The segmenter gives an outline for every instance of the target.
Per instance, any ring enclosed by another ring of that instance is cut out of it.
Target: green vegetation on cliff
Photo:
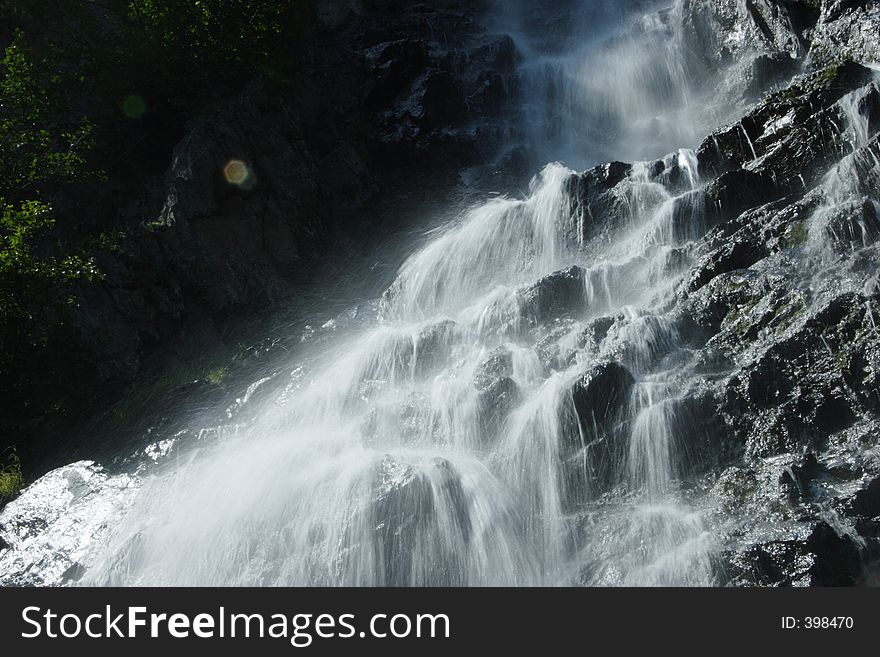
[[[14,449],[8,449],[0,454],[0,507],[18,494],[23,484],[20,462]]]
[[[35,401],[34,389],[65,380],[65,370],[78,368],[75,353],[61,363],[57,357],[69,342],[69,314],[85,286],[101,283],[100,252],[120,250],[129,227],[122,225],[119,211],[141,193],[145,180],[163,174],[174,144],[183,136],[186,124],[213,103],[234,96],[255,77],[276,85],[293,84],[299,65],[290,48],[309,29],[312,14],[308,0],[113,0],[59,3],[55,0],[1,0],[0,5],[0,311],[0,376],[5,383],[2,395],[13,412],[7,415],[28,415],[27,407],[39,402],[51,410],[52,400]]]

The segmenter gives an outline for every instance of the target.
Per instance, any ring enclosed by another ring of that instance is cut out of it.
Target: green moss
[[[125,231],[119,230],[117,231],[106,231],[99,234],[88,246],[91,249],[99,249],[108,251],[113,253],[120,254],[125,252],[124,243],[128,237]]]
[[[755,340],[755,325],[751,314],[760,301],[760,299],[751,298],[746,301],[732,308],[723,322],[728,326],[730,331],[735,334],[745,347],[749,345]]]
[[[203,378],[213,385],[218,386],[222,384],[228,373],[227,368],[225,367],[217,367],[210,370]]]
[[[153,232],[158,232],[168,228],[168,224],[167,224],[161,219],[146,221],[144,225],[147,230]]]
[[[841,66],[840,62],[835,62],[824,69],[817,79],[822,85],[832,82],[838,76]]]
[[[837,60],[826,67],[821,73],[818,78],[818,82],[822,85],[827,85],[837,80],[844,66],[853,60],[851,53],[843,53]]]
[[[8,450],[5,464],[0,465],[0,506],[17,496],[23,485],[20,462],[16,452],[12,448]]]
[[[790,327],[795,322],[797,318],[806,308],[806,304],[802,298],[798,297],[782,306],[776,311],[772,321],[775,325],[776,332],[781,333]]]
[[[245,343],[242,337],[252,331],[252,324],[245,324],[239,327],[231,328],[221,336],[197,333],[182,336],[174,348],[166,351],[162,359],[151,362],[140,377],[111,408],[95,418],[93,431],[122,432],[134,426],[145,417],[155,413],[156,407],[167,403],[182,386],[198,381],[206,381],[212,385],[229,387],[230,379],[246,349]]]
[[[837,324],[826,328],[823,332],[824,343],[833,345],[835,363],[840,371],[846,371],[850,369],[853,356],[864,350],[864,341],[868,336],[870,323],[865,315],[865,309],[860,305],[850,312]]]
[[[803,245],[807,242],[809,235],[809,230],[806,221],[801,221],[791,225],[784,238],[784,244],[786,248],[795,248]]]

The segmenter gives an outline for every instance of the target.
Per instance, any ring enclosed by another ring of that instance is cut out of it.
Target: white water
[[[256,421],[225,440],[210,443],[146,477],[122,525],[86,570],[86,584],[327,585],[710,585],[716,582],[714,544],[697,509],[690,507],[678,476],[687,459],[680,441],[676,378],[685,352],[667,312],[679,277],[691,263],[691,244],[706,231],[694,153],[680,149],[665,159],[685,171],[689,187],[677,196],[649,178],[649,162],[636,164],[616,193],[628,210],[628,221],[595,239],[580,228],[603,217],[584,217],[568,193],[573,172],[560,164],[546,165],[524,198],[497,198],[472,208],[459,221],[435,233],[406,262],[367,323],[309,355],[307,375],[294,377],[283,393],[265,402]],[[565,93],[531,105],[537,139],[569,161],[590,160],[614,145],[617,158],[654,157],[675,145],[692,144],[703,127],[694,120],[702,110],[689,81],[688,54],[677,36],[675,12],[662,19],[641,17],[612,48],[566,51],[565,55],[529,54],[524,76],[534,82],[546,71]],[[624,365],[636,380],[611,433],[614,455],[599,478],[589,443],[596,435],[572,414],[572,385],[595,365],[611,361]],[[570,305],[581,309],[571,318],[536,315],[526,292],[538,279],[574,264],[583,269],[583,284]],[[591,346],[579,347],[578,336],[599,317],[612,317],[607,334]],[[503,363],[502,381],[483,380],[482,365],[494,357]],[[554,359],[541,358],[549,335],[559,351]],[[597,130],[607,133],[592,152],[584,152]],[[485,401],[500,390],[500,404]]]
[[[648,163],[636,165],[619,193],[631,217],[605,241],[585,240],[568,186],[573,172],[558,163],[545,167],[524,199],[498,198],[474,207],[459,222],[433,234],[423,248],[409,258],[366,326],[315,354],[306,382],[265,403],[255,424],[152,475],[143,484],[124,523],[82,579],[91,584],[328,585],[472,585],[659,584],[712,585],[713,542],[679,490],[675,390],[678,337],[663,311],[688,260],[688,244],[702,235],[701,208],[691,190],[674,197],[664,186],[648,180]],[[635,151],[694,141],[690,90],[682,47],[663,26],[646,25],[613,48],[585,54],[580,69],[567,66],[578,58],[567,53],[565,70],[577,83],[565,85],[570,100],[589,109],[570,112],[556,136],[566,142],[575,117],[597,116],[624,157]],[[613,436],[622,444],[604,482],[594,481],[591,459],[581,451],[579,485],[572,504],[563,452],[566,442],[588,440],[571,410],[571,386],[594,364],[611,360],[622,363],[637,380]],[[542,277],[574,263],[585,270],[580,313],[569,322],[557,317],[535,317],[523,291]],[[483,386],[474,382],[482,362],[499,353],[506,362],[506,405],[487,408]],[[578,349],[576,337],[592,318],[614,317],[607,336],[591,349]],[[701,186],[692,151],[680,151],[666,159],[683,167],[693,191]],[[555,331],[562,357],[550,366],[539,358],[541,341]],[[557,65],[538,55],[525,64],[535,70]],[[674,222],[681,210],[691,214],[684,230]],[[683,257],[670,265],[673,250]]]
[[[573,172],[553,163],[540,174],[526,200],[498,199],[472,209],[459,223],[436,235],[404,264],[398,279],[382,300],[375,323],[327,349],[301,389],[266,404],[256,425],[146,481],[122,529],[88,572],[84,581],[105,584],[325,584],[329,585],[528,584],[712,584],[711,547],[696,513],[681,503],[677,492],[672,370],[677,338],[661,311],[676,279],[666,265],[666,254],[683,238],[670,228],[673,205],[687,201],[644,179],[644,168],[636,167],[624,188],[633,219],[609,245],[595,245],[570,238],[575,217],[565,186]],[[574,429],[566,401],[573,382],[594,362],[619,359],[636,377],[623,438],[630,444],[611,476],[611,487],[583,500],[577,509],[565,509],[560,447]],[[523,288],[572,262],[588,271],[581,292],[588,308],[568,329],[571,335],[591,317],[610,314],[618,318],[595,354],[572,350],[571,366],[553,371],[540,363],[535,346],[559,322],[535,323],[523,304]],[[508,353],[516,403],[487,423],[474,377],[476,368],[497,350]]]
[[[663,0],[603,0],[558,2],[559,7],[574,6],[575,10],[558,9],[557,22],[565,23],[563,34],[557,24],[538,28],[528,22],[533,13],[553,11],[536,8],[534,3],[505,0],[497,18],[499,29],[513,35],[526,60],[522,68],[529,143],[541,161],[560,160],[575,168],[616,159],[629,162],[657,157],[681,147],[695,147],[703,136],[733,116],[737,109],[712,97],[703,78],[713,76],[697,53],[693,52],[694,35],[689,33],[683,18],[686,2]]]
[[[878,82],[871,86],[852,92],[839,101],[837,108],[840,119],[840,137],[851,151],[826,174],[821,186],[823,194],[820,205],[809,221],[809,251],[830,265],[834,263],[836,251],[843,244],[856,249],[869,246],[880,231],[878,220],[880,216],[880,152],[876,140],[872,144],[868,114],[861,108],[866,95],[877,90]],[[854,221],[849,218],[861,216],[859,220]]]

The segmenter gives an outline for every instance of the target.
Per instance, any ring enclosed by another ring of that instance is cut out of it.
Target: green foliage
[[[85,256],[65,254],[51,241],[56,219],[52,207],[43,199],[51,197],[60,186],[81,180],[87,173],[85,156],[91,147],[93,126],[86,120],[65,111],[63,75],[53,62],[54,51],[39,56],[29,47],[21,30],[17,30],[5,51],[0,66],[0,222],[0,341],[4,359],[15,355],[23,343],[42,343],[51,327],[37,327],[42,319],[59,313],[46,312],[50,307],[68,301],[64,289],[79,280],[93,279],[97,274],[94,263]]]
[[[51,187],[60,182],[70,183],[79,179],[86,170],[86,154],[94,145],[92,137],[94,126],[83,118],[74,117],[65,111],[63,79],[49,54],[38,58],[27,44],[23,32],[18,30],[4,53],[0,68],[0,170],[0,182],[4,195],[15,200],[23,200],[30,194],[45,192],[47,184]]]
[[[63,400],[80,388],[65,384],[64,366],[75,380],[81,380],[84,356],[70,348],[71,311],[77,308],[77,295],[102,278],[94,257],[99,253],[120,255],[137,251],[129,248],[137,235],[155,239],[164,227],[144,215],[144,234],[119,223],[120,208],[143,193],[144,181],[164,172],[188,122],[219,100],[236,96],[250,82],[259,77],[280,93],[294,88],[299,69],[297,49],[315,22],[311,0],[79,0],[0,0],[0,18],[3,22],[0,68],[0,376],[3,399],[23,412],[46,415],[38,406],[65,404],[49,399],[48,386]],[[10,412],[0,422],[16,420]]]
[[[95,280],[99,274],[93,260],[78,254],[57,256],[40,252],[45,245],[45,237],[54,225],[55,219],[51,207],[39,201],[25,201],[16,207],[0,199],[0,326],[3,330],[4,352],[14,347],[7,341],[11,338],[39,343],[47,337],[35,328],[39,320],[49,308],[60,303],[74,303],[72,296],[59,296],[59,291],[80,280]]]
[[[4,381],[3,397],[12,406],[27,402],[31,386],[46,386],[49,373],[41,370],[53,359],[40,357],[47,346],[60,335],[72,305],[76,303],[73,285],[98,279],[99,275],[93,260],[63,236],[71,227],[59,227],[53,201],[66,187],[99,177],[87,167],[87,157],[93,146],[93,124],[72,107],[68,69],[60,64],[58,49],[44,45],[38,53],[28,42],[22,30],[15,30],[0,60],[0,376]],[[6,468],[2,475],[2,487],[12,491],[16,482],[16,471]]]
[[[20,461],[14,448],[10,448],[5,451],[5,458],[0,461],[0,506],[17,496],[23,485]]]
[[[272,38],[282,33],[283,20],[294,3],[275,0],[129,0],[129,13],[136,24],[160,40],[165,47],[185,58],[208,64],[226,63],[243,64],[262,60],[272,54]]]

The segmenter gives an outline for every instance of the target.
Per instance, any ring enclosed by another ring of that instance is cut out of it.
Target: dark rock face
[[[622,460],[625,448],[621,423],[625,421],[630,392],[636,382],[628,370],[617,362],[605,362],[595,366],[578,379],[570,391],[570,402],[563,406],[563,421],[569,424],[563,443],[560,447],[562,467],[564,507],[570,509],[577,508],[578,504],[615,485],[615,465]]]
[[[750,78],[762,92],[797,72],[803,72],[753,105],[742,118],[713,132],[695,151],[702,184],[693,191],[666,159],[641,170],[616,162],[576,175],[569,184],[581,239],[611,239],[630,219],[627,199],[637,175],[657,183],[674,197],[668,226],[677,245],[690,244],[680,259],[684,270],[671,314],[678,336],[692,351],[687,375],[668,412],[684,480],[707,484],[741,525],[725,531],[724,582],[753,585],[851,585],[873,581],[880,549],[877,497],[878,464],[874,456],[880,422],[876,376],[880,346],[875,322],[880,306],[876,282],[880,108],[876,72],[866,65],[876,61],[880,16],[877,3],[691,2],[684,16],[700,49],[742,75],[741,57],[752,63]],[[616,484],[602,478],[603,465],[626,457],[615,449],[613,424],[580,424],[581,434],[601,437],[589,446],[589,478],[567,469],[574,491],[596,482],[607,488]],[[591,386],[573,390],[574,408],[602,408],[615,418],[613,406],[626,386],[625,377],[602,384],[603,395],[584,404]],[[615,318],[600,318],[579,331],[577,347],[597,355]],[[847,273],[853,285],[811,283],[809,271],[818,261]],[[763,53],[752,61],[728,36],[736,30],[749,34]],[[771,518],[779,531],[765,532],[759,525]],[[578,443],[565,454],[580,454]],[[853,40],[844,48],[841,34]]]
[[[406,0],[377,7],[356,7],[354,2],[346,12],[347,20],[337,21],[334,27],[347,51],[362,59],[364,68],[355,83],[364,85],[364,98],[351,97],[352,104],[363,101],[367,114],[360,118],[370,127],[371,136],[368,148],[370,160],[378,163],[390,161],[425,170],[424,157],[430,153],[431,162],[430,173],[435,174],[437,159],[447,160],[448,170],[485,163],[495,156],[512,110],[512,100],[518,91],[516,70],[520,57],[510,35],[489,34],[480,23],[491,3],[465,3],[457,0],[428,4]]]
[[[711,496],[724,512],[712,521],[725,546],[721,582],[745,585],[852,585],[868,581],[880,558],[880,462],[876,458],[880,421],[880,294],[877,241],[880,236],[880,86],[870,64],[880,59],[880,9],[875,2],[770,0],[691,0],[681,17],[700,70],[728,72],[736,100],[755,100],[741,118],[706,137],[694,152],[697,172],[675,156],[639,165],[611,162],[571,176],[567,183],[572,244],[608,241],[633,218],[631,188],[637,177],[665,200],[663,222],[670,248],[662,274],[678,278],[658,316],[593,316],[587,287],[594,272],[574,265],[547,275],[516,293],[524,325],[537,336],[536,352],[546,370],[571,370],[585,352],[594,364],[563,394],[559,454],[563,511],[572,512],[619,487],[637,380],[649,367],[676,372],[664,417],[680,460],[676,472],[688,494]],[[315,70],[333,78],[330,95],[312,80],[301,97],[273,104],[258,84],[194,124],[177,149],[165,180],[128,211],[140,237],[124,254],[103,254],[107,281],[98,291],[85,295],[77,328],[106,380],[127,380],[139,370],[142,356],[193,313],[213,317],[281,299],[293,291],[322,232],[349,220],[373,230],[365,210],[398,182],[431,173],[449,182],[464,167],[484,165],[494,159],[511,128],[519,56],[511,37],[489,33],[479,24],[484,3],[353,2],[320,2],[326,52],[315,55]],[[375,567],[389,584],[461,585],[453,544],[472,540],[459,473],[443,458],[421,469],[386,457],[377,467],[369,514]],[[514,379],[512,353],[501,347],[478,366],[473,381],[480,427],[489,446],[523,395]],[[428,378],[453,354],[460,331],[450,319],[431,324],[398,342],[394,363],[409,376]],[[453,537],[438,533],[439,503],[451,509]],[[181,399],[213,390],[204,382],[175,391]],[[418,414],[420,399],[401,408],[401,426]],[[525,155],[513,149],[501,162],[524,169]],[[415,553],[437,555],[432,564],[414,563]],[[683,345],[668,363],[670,335]],[[829,283],[807,271],[839,274]],[[232,160],[245,169],[229,176]]]
[[[568,313],[576,313],[582,311],[586,305],[586,271],[577,266],[572,266],[566,269],[556,272],[545,277],[533,285],[521,292],[521,304],[523,316],[531,323],[543,323],[554,317],[559,317]]]
[[[318,175],[299,123],[281,104],[268,100],[258,84],[239,97],[198,120],[176,150],[165,179],[143,203],[133,205],[125,211],[133,234],[118,251],[99,254],[100,265],[106,275],[102,285],[85,288],[74,324],[82,346],[100,366],[100,379],[122,382],[138,373],[143,356],[180,326],[197,317],[216,317],[282,300],[291,293],[304,271],[300,244],[311,244],[320,221]]]
[[[73,325],[75,349],[94,371],[83,371],[82,386],[113,392],[137,377],[158,351],[194,324],[221,323],[284,302],[314,282],[316,271],[373,239],[386,214],[381,208],[406,195],[410,207],[419,204],[412,191],[412,181],[429,176],[420,193],[426,199],[456,187],[460,168],[483,166],[497,157],[516,107],[518,53],[510,36],[489,33],[482,25],[486,4],[451,0],[429,6],[419,2],[364,3],[324,0],[316,4],[320,26],[305,50],[309,70],[293,91],[276,91],[257,79],[237,97],[221,103],[189,125],[185,138],[177,145],[164,179],[148,181],[143,198],[134,200],[122,213],[128,232],[120,248],[99,252],[97,261],[106,278],[99,284],[83,288]]]
[[[431,466],[439,479],[439,484],[432,486],[427,474],[412,466],[400,463],[386,456],[377,468],[371,525],[376,530],[372,540],[377,571],[385,576],[379,578],[389,586],[435,585],[440,587],[466,584],[455,577],[464,571],[454,563],[459,556],[447,547],[458,541],[466,543],[470,540],[471,528],[466,508],[466,500],[458,474],[450,462],[444,459],[436,459]],[[451,528],[441,527],[438,517],[444,511],[437,506],[447,507],[456,525]],[[415,555],[429,551],[436,557],[431,563],[414,563]],[[442,532],[450,530],[456,534],[452,538]]]
[[[478,390],[477,409],[482,440],[488,446],[499,437],[504,427],[504,422],[522,398],[519,389],[513,378],[513,358],[511,352],[499,347],[484,361],[478,367],[473,378],[473,386]]]

